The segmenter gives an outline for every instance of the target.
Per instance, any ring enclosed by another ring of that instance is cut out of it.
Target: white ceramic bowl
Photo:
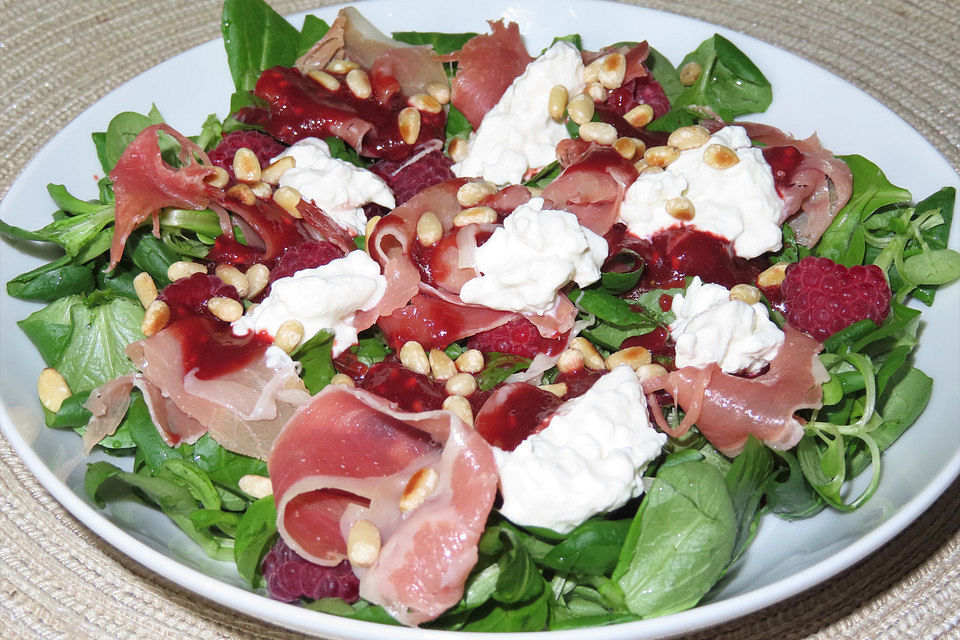
[[[623,40],[647,40],[675,62],[716,31],[731,39],[760,66],[774,87],[774,103],[760,119],[804,137],[816,129],[825,145],[837,153],[860,153],[876,162],[894,183],[910,189],[918,199],[945,185],[960,186],[957,174],[920,135],[873,98],[807,61],[748,37],[691,19],[628,6],[587,0],[499,0],[485,3],[443,0],[420,0],[414,12],[408,2],[390,0],[363,2],[361,10],[383,30],[485,31],[484,20],[506,17],[518,22],[532,52],[549,43],[553,36],[580,32],[588,49]],[[956,321],[960,307],[960,286],[940,293],[935,308],[924,313],[926,325],[915,363],[936,380],[932,402],[917,424],[884,455],[884,474],[875,497],[855,514],[826,512],[806,521],[789,523],[767,516],[747,554],[701,606],[686,612],[619,626],[553,633],[571,639],[653,638],[687,632],[752,612],[811,586],[844,569],[888,541],[927,508],[960,472],[960,393],[960,341]],[[93,508],[83,491],[85,461],[76,434],[45,429],[36,393],[36,377],[43,365],[38,353],[14,324],[39,306],[4,296],[0,300],[0,423],[12,444],[38,479],[69,511],[117,548],[156,572],[197,593],[258,618],[305,632],[339,638],[439,638],[450,633],[382,626],[334,617],[276,602],[246,590],[232,565],[211,560],[161,513],[134,505],[112,504],[105,512]],[[94,197],[99,169],[89,133],[104,130],[111,117],[122,110],[146,112],[154,101],[168,122],[186,134],[196,132],[208,112],[224,114],[232,87],[221,42],[215,40],[185,52],[131,80],[89,108],[40,150],[0,204],[0,219],[32,229],[46,224],[40,213],[54,209],[45,192],[47,182],[63,183],[77,196]],[[4,240],[0,248],[0,279],[4,282],[50,258],[48,253]],[[960,226],[955,223],[950,245],[957,248]],[[331,20],[337,8],[326,8],[316,14]],[[502,634],[471,634],[502,638]]]

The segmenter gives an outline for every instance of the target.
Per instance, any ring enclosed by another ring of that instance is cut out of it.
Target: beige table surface
[[[66,512],[32,477],[0,436],[0,638],[182,638],[187,639],[294,638],[298,636],[224,608],[177,587],[114,550]],[[94,1],[0,0],[0,195],[4,194],[37,148],[93,102],[128,79],[183,50],[218,36],[218,0]],[[637,4],[697,17],[752,35],[803,56],[869,92],[915,127],[958,169],[960,159],[960,3],[948,0],[744,0],[668,2],[664,0],[639,0]],[[911,527],[873,555],[828,582],[777,605],[689,638],[769,639],[778,638],[855,639],[960,638],[960,485],[956,483]],[[284,14],[306,10],[329,2],[276,0],[273,5]]]

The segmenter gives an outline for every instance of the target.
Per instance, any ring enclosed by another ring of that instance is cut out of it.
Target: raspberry
[[[343,251],[333,244],[327,241],[306,241],[286,249],[271,272],[270,281],[271,283],[280,278],[291,276],[299,270],[319,267],[344,256]]]
[[[494,329],[474,335],[468,341],[468,347],[485,352],[496,352],[510,354],[533,359],[539,353],[545,353],[549,355],[555,355],[561,351],[567,342],[567,332],[555,338],[545,338],[541,336],[535,325],[525,318],[520,317]]]
[[[649,104],[653,109],[655,118],[662,116],[670,109],[670,102],[660,84],[654,80],[649,70],[646,76],[629,80],[620,87],[609,94],[606,103],[611,109],[621,116],[640,104]]]
[[[829,259],[810,256],[787,267],[784,280],[781,286],[788,324],[821,341],[840,330],[860,320],[869,319],[879,326],[888,314],[891,291],[882,270],[874,265],[847,268]]]
[[[409,370],[396,361],[387,360],[370,367],[359,386],[364,389],[396,403],[403,411],[420,412],[440,409],[447,394],[442,384],[422,374]]]
[[[224,136],[218,146],[207,154],[212,163],[227,170],[233,179],[233,158],[238,149],[245,147],[250,149],[255,153],[262,167],[268,166],[272,158],[284,151],[285,147],[271,137],[258,131],[248,130],[238,130]]]
[[[261,569],[271,598],[285,602],[290,602],[302,597],[313,599],[332,597],[340,598],[349,604],[359,599],[359,581],[352,571],[349,563],[346,559],[336,566],[330,567],[314,564],[302,558],[286,545],[281,537],[262,560]]]
[[[452,161],[438,149],[426,154],[415,162],[405,167],[406,160],[380,160],[371,166],[370,170],[384,180],[393,192],[398,206],[402,204],[421,191],[436,184],[455,177],[451,169]],[[421,151],[415,150],[414,155]]]
[[[170,322],[172,323],[192,315],[215,318],[206,307],[206,302],[213,297],[225,297],[240,301],[237,291],[233,286],[225,284],[219,277],[202,273],[198,273],[176,281],[165,287],[158,295],[158,299],[166,303],[170,309]]]

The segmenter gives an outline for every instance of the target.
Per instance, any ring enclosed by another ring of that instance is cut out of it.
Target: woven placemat
[[[4,638],[79,638],[288,639],[297,635],[233,612],[173,585],[113,549],[66,512],[37,482],[0,436],[0,636]],[[219,0],[88,0],[84,1],[0,0],[0,197],[5,193],[36,149],[91,103],[128,79],[183,50],[218,36]],[[681,13],[741,31],[806,57],[871,93],[922,133],[958,169],[960,164],[960,5],[950,0],[724,0],[687,0],[681,4],[662,0],[642,0],[636,4]],[[956,483],[910,528],[870,557],[828,582],[763,611],[692,636],[687,640],[793,638],[836,639],[960,638],[960,484]],[[274,0],[274,7],[287,14],[330,2]]]

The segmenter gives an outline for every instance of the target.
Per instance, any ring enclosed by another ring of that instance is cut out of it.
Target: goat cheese
[[[295,188],[302,198],[311,202],[332,218],[338,225],[354,235],[364,234],[366,219],[362,206],[371,202],[393,209],[396,205],[394,197],[388,186],[379,176],[345,161],[331,156],[329,147],[325,141],[313,137],[301,139],[271,161],[290,156],[294,159],[296,166],[282,173],[279,179],[279,186]]]
[[[603,238],[580,225],[576,216],[569,212],[543,209],[543,198],[532,198],[504,219],[503,227],[496,229],[489,239],[475,251],[476,269],[482,274],[466,282],[461,288],[460,296],[463,301],[501,310],[545,314],[554,307],[559,289],[572,281],[582,288],[600,279],[600,267],[607,256],[607,243]]]
[[[479,127],[468,143],[466,158],[451,168],[458,177],[481,177],[499,185],[520,183],[528,169],[542,167],[556,160],[555,148],[560,141],[570,137],[564,124],[551,119],[548,111],[549,93],[555,85],[564,85],[571,97],[584,90],[584,67],[580,52],[569,43],[561,41],[556,43],[528,65],[523,74],[514,80],[497,103],[484,117]]]
[[[355,312],[370,310],[380,301],[386,291],[386,279],[381,275],[379,265],[364,252],[358,250],[320,267],[298,271],[292,276],[278,279],[272,283],[270,293],[259,305],[232,324],[234,335],[265,331],[273,337],[284,322],[295,319],[304,325],[302,344],[325,328],[334,332],[333,353],[334,357],[357,342],[358,330],[352,325]]]
[[[509,452],[493,447],[500,476],[500,485],[504,500],[500,513],[519,525],[545,527],[565,534],[593,515],[610,511],[641,495],[644,489],[641,477],[648,463],[658,455],[668,437],[649,426],[646,401],[635,373],[629,366],[621,365],[599,379],[584,395],[564,403],[542,431],[527,438],[515,449]]]
[[[684,293],[674,296],[671,307],[676,319],[669,325],[676,347],[676,367],[702,367],[716,362],[725,373],[758,373],[773,360],[784,340],[784,333],[770,319],[766,307],[760,302],[751,305],[741,301],[729,299],[730,291],[721,285],[704,283],[696,276]]]
[[[620,212],[620,217],[634,235],[647,238],[662,230],[679,225],[680,221],[667,214],[665,207],[667,200],[682,196],[693,202],[695,211],[693,219],[685,224],[732,241],[735,254],[744,258],[754,258],[766,252],[781,249],[782,233],[779,223],[783,204],[776,191],[771,169],[764,159],[760,149],[752,147],[745,130],[738,126],[728,126],[716,132],[703,147],[682,151],[679,158],[665,168],[662,173],[648,173],[640,175],[627,191]],[[735,151],[740,162],[726,169],[714,169],[704,162],[704,151],[711,144],[721,144]]]

